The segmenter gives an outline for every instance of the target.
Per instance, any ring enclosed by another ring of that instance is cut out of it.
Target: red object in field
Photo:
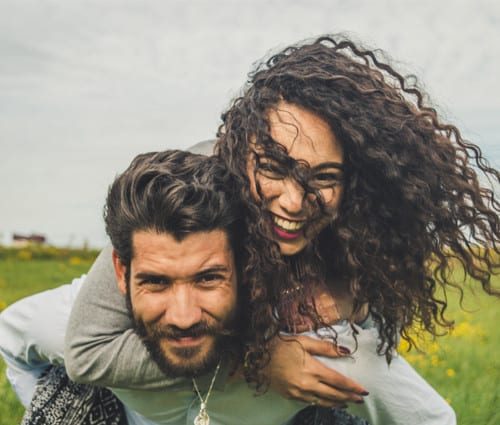
[[[13,234],[13,241],[19,243],[29,243],[42,244],[46,242],[46,238],[44,235],[38,234],[32,234],[28,236],[17,234]]]

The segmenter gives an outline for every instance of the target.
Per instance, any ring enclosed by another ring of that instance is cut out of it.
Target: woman
[[[224,115],[216,152],[240,178],[248,208],[247,224],[258,241],[249,246],[249,280],[255,293],[254,326],[266,326],[272,313],[266,307],[267,303],[281,311],[284,300],[282,293],[289,290],[316,327],[323,325],[301,292],[312,292],[312,285],[303,285],[304,281],[320,282],[327,287],[318,289],[332,294],[340,311],[345,306],[351,321],[364,316],[366,307],[379,328],[381,340],[379,351],[390,358],[400,333],[411,341],[410,332],[414,323],[435,336],[437,325],[448,328],[453,324],[443,316],[447,303],[437,297],[436,287],[454,285],[447,274],[456,258],[471,277],[480,282],[487,293],[499,295],[490,283],[491,275],[498,268],[499,204],[492,191],[480,186],[476,172],[480,171],[496,184],[500,173],[489,166],[478,147],[463,140],[457,128],[441,122],[435,110],[425,105],[423,93],[377,57],[373,51],[363,50],[350,41],[337,37],[322,37],[311,44],[290,47],[273,56],[252,74],[249,87]],[[275,209],[275,200],[263,185],[274,181],[282,182],[283,190],[292,191],[318,205],[310,214],[313,218],[316,210],[331,220],[321,231],[307,224],[299,241],[311,241],[303,251],[286,263],[279,254],[277,245],[266,246],[262,241],[273,237],[286,256],[286,243],[278,230],[269,230],[269,221],[280,228],[279,218],[301,220],[306,213]],[[302,149],[299,115],[307,116],[318,129],[324,126],[335,152],[331,152],[332,167],[315,171],[310,159],[293,152]],[[289,135],[272,134],[277,122],[289,127]],[[274,335],[286,324],[286,315],[280,315],[281,322],[272,322]],[[265,344],[270,332],[268,328],[255,347]],[[491,247],[487,250],[477,249],[477,245]]]
[[[250,232],[243,278],[251,298],[250,325],[245,363],[245,376],[263,390],[269,382],[287,395],[325,406],[346,397],[344,393],[322,383],[320,367],[308,354],[305,358],[306,369],[288,376],[281,362],[303,356],[297,344],[283,342],[277,337],[279,332],[326,332],[361,364],[367,346],[373,347],[371,362],[383,355],[406,371],[404,361],[394,353],[400,336],[412,342],[411,331],[417,327],[436,336],[438,327],[451,328],[452,322],[445,317],[446,299],[438,297],[439,289],[455,286],[448,274],[457,259],[471,277],[480,282],[486,293],[499,295],[490,283],[492,273],[498,269],[500,206],[492,191],[479,185],[476,170],[498,183],[500,174],[486,163],[478,147],[463,140],[457,128],[441,122],[435,110],[424,103],[423,93],[385,63],[373,51],[361,49],[351,41],[335,36],[288,48],[270,58],[251,75],[249,85],[223,116],[215,152],[239,179],[247,210],[246,221]],[[66,361],[71,375],[105,385],[116,385],[116,351],[112,348],[118,338],[125,347],[142,348],[131,332],[114,338],[104,338],[101,347],[74,344],[89,328],[78,318],[92,300],[79,300],[72,317]],[[361,412],[374,423],[395,423],[394,415],[382,420],[375,403],[375,411]],[[96,285],[114,286],[113,282],[104,282],[95,269],[88,278]],[[436,418],[408,418],[406,423],[438,423]],[[140,384],[131,368],[123,382]],[[371,398],[384,384],[379,382],[370,388]],[[440,400],[436,403],[444,416],[450,417]],[[99,262],[111,268],[110,259],[100,258]],[[99,327],[100,315],[89,319]],[[395,399],[405,389],[394,388]],[[411,374],[410,385],[421,379]],[[161,382],[160,376],[152,377],[150,382]],[[342,358],[333,367],[349,361]],[[91,375],[97,367],[99,377]],[[477,249],[478,244],[490,249]],[[133,361],[139,361],[135,351]]]

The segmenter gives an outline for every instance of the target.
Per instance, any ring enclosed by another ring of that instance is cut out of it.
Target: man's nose
[[[201,321],[202,317],[202,310],[190,285],[183,284],[172,288],[169,294],[168,306],[165,313],[166,317],[166,321],[169,325],[173,325],[180,329],[187,329]]]
[[[287,178],[283,180],[283,189],[279,199],[281,207],[287,212],[292,215],[301,213],[304,207],[305,197],[305,190],[295,179],[291,178]]]

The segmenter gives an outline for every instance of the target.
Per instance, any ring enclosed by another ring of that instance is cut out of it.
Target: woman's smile
[[[292,220],[288,220],[279,216],[272,214],[273,228],[274,232],[278,237],[283,239],[290,240],[298,238],[302,236],[302,229],[306,223],[305,219],[301,221]]]

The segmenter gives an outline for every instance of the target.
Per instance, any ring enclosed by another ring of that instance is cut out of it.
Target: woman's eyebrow
[[[335,162],[325,162],[310,168],[313,170],[321,170],[329,168],[335,168],[340,170],[343,171],[344,167],[343,163]]]
[[[310,170],[322,170],[328,168],[336,168],[343,172],[344,168],[344,164],[339,162],[333,161],[324,162],[319,164],[315,166],[310,166]],[[275,157],[274,158],[272,152],[270,156],[264,149],[261,153],[254,150],[254,154],[256,155],[258,160],[262,159],[273,160],[277,160],[279,159]],[[278,149],[279,156],[283,156],[296,162],[300,162],[300,160],[298,161],[289,155],[289,154]],[[282,146],[270,136],[268,134],[268,140],[278,145]]]

